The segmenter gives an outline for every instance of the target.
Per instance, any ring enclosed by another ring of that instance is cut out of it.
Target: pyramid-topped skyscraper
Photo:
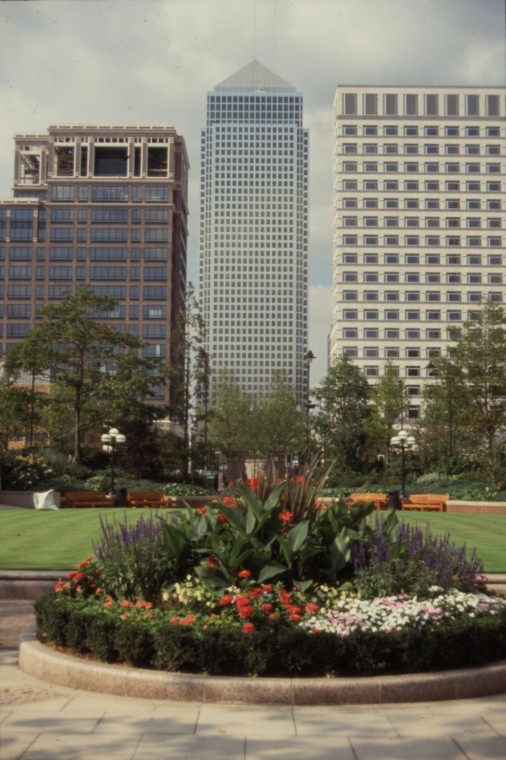
[[[202,133],[201,157],[200,303],[207,328],[207,345],[212,367],[212,396],[222,368],[232,371],[238,384],[257,399],[267,392],[276,373],[282,372],[292,385],[299,404],[307,403],[307,289],[308,131],[303,128],[303,97],[293,86],[256,60],[217,85],[207,96],[207,127]]]

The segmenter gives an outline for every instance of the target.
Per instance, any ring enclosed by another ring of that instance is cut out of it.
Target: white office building
[[[330,362],[347,353],[373,384],[391,359],[406,385],[412,402],[408,417],[417,418],[424,383],[431,379],[431,359],[446,353],[453,331],[474,315],[487,300],[506,303],[505,201],[506,179],[505,88],[337,86],[334,104],[334,206],[333,319],[330,342]]]
[[[207,127],[202,133],[201,152],[201,213],[199,299],[207,329],[207,347],[212,365],[211,390],[222,368],[230,369],[241,387],[257,398],[268,390],[274,373],[281,371],[289,378],[300,404],[307,401],[307,297],[308,131],[303,128],[303,97],[289,83],[254,61],[210,91],[207,98]]]

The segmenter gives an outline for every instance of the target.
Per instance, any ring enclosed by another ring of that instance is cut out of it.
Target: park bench
[[[402,510],[427,511],[445,511],[446,502],[449,500],[449,494],[411,494],[408,498],[402,500]]]
[[[171,500],[166,497],[163,492],[153,491],[132,491],[127,493],[127,502],[130,507],[156,507],[165,506],[169,507],[172,503]]]
[[[356,492],[349,495],[345,500],[347,505],[351,506],[358,503],[373,503],[376,510],[387,509],[387,494],[376,493]]]
[[[113,499],[107,497],[105,492],[97,491],[74,491],[65,493],[65,508],[93,508],[98,507],[113,506],[114,502]]]

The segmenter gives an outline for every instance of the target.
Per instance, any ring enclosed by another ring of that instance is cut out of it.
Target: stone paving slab
[[[506,694],[478,699],[391,705],[335,705],[318,707],[273,705],[202,704],[113,696],[50,685],[23,672],[17,667],[15,651],[0,652],[1,697],[0,758],[8,760],[203,760],[299,760],[310,757],[320,760],[503,760],[506,756]]]

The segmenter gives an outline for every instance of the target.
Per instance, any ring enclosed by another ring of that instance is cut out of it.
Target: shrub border
[[[32,626],[21,633],[19,650],[19,667],[27,674],[54,684],[80,690],[140,698],[210,703],[229,702],[248,704],[274,704],[297,705],[376,704],[450,700],[488,696],[506,692],[506,660],[477,668],[470,668],[434,673],[356,678],[309,678],[301,679],[279,678],[252,678],[188,675],[146,670],[97,662],[72,656],[52,649],[37,640],[36,626]]]

